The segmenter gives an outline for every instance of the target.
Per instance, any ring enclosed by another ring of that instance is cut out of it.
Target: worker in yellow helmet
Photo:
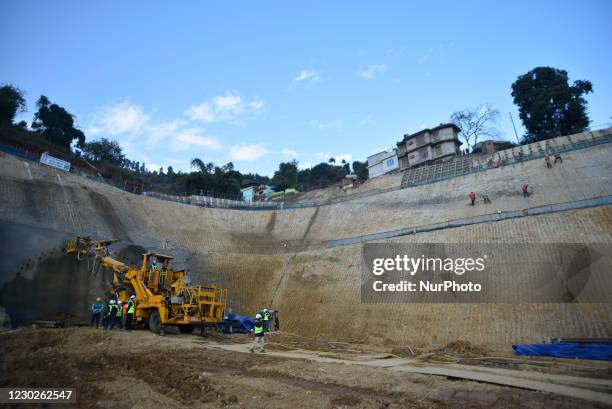
[[[99,328],[100,321],[103,309],[104,309],[104,304],[101,297],[97,297],[95,302],[91,305],[91,309],[92,315],[90,325],[90,326],[94,327],[94,323],[96,328]]]

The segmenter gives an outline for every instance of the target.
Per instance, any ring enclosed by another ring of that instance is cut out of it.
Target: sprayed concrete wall
[[[360,303],[360,245],[330,248],[328,241],[496,212],[612,195],[612,143],[566,153],[563,162],[548,170],[542,161],[531,161],[423,186],[393,191],[326,206],[278,211],[246,211],[202,208],[138,196],[76,176],[0,154],[0,296],[0,306],[7,310],[15,325],[31,319],[50,319],[56,313],[68,313],[87,318],[87,304],[104,286],[102,278],[87,276],[86,268],[58,251],[68,237],[77,234],[116,239],[176,255],[178,267],[186,267],[198,281],[221,283],[230,290],[230,308],[247,315],[268,304],[281,310],[284,329],[334,339],[367,339],[378,342],[441,343],[457,339],[498,344],[521,341],[538,341],[549,336],[612,336],[612,310],[608,304],[577,305],[565,304],[535,305],[472,304],[366,305]],[[556,242],[610,243],[612,239],[612,207],[600,207],[438,231],[397,238],[393,241],[509,243]],[[468,191],[490,196],[493,204],[466,205]],[[520,186],[528,182],[535,192],[528,200],[522,197]],[[40,300],[28,305],[23,299]]]

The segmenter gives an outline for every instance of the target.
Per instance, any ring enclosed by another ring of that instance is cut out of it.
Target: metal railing
[[[538,142],[498,152],[492,155],[487,155],[484,161],[475,161],[473,156],[460,157],[451,161],[429,165],[407,170],[402,178],[401,187],[404,188],[428,184],[456,177],[500,167],[517,164],[531,160],[540,159],[546,156],[590,147],[606,143],[612,142],[612,133],[579,142],[572,142],[571,136],[567,136],[569,143],[564,145],[552,145],[545,141]]]

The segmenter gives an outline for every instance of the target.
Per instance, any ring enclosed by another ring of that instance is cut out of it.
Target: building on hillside
[[[268,185],[252,185],[241,189],[243,200],[247,202],[259,201],[270,200],[274,192],[272,187]]]
[[[394,148],[389,151],[383,151],[376,154],[372,155],[367,158],[368,166],[368,175],[369,179],[371,179],[393,171],[399,168],[398,162],[397,149]]]
[[[241,189],[242,195],[243,200],[246,202],[253,202],[255,196],[255,192],[256,186],[254,185]]]
[[[516,146],[514,143],[507,141],[490,140],[487,140],[476,143],[473,148],[472,153],[477,154],[492,154],[506,149],[510,149]]]
[[[456,125],[450,123],[446,124],[441,124],[434,128],[422,130],[412,134],[405,134],[403,140],[397,143],[398,151],[399,168],[404,169],[427,163],[449,160],[458,155],[462,144],[458,137],[460,130]]]

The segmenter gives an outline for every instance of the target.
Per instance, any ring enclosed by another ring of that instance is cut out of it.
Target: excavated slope
[[[14,325],[37,319],[52,319],[61,313],[85,319],[88,315],[88,303],[104,289],[103,277],[87,274],[87,266],[60,252],[64,241],[75,234],[122,239],[123,256],[136,263],[135,245],[175,255],[177,267],[186,267],[197,281],[220,283],[229,289],[231,309],[248,315],[267,305],[280,310],[283,328],[306,335],[334,339],[358,339],[399,344],[442,343],[458,339],[499,345],[522,341],[538,341],[553,336],[612,336],[612,305],[603,304],[360,304],[361,244],[331,247],[329,241],[464,218],[612,195],[612,143],[565,153],[563,163],[547,170],[542,161],[535,160],[413,188],[397,190],[325,206],[277,211],[248,211],[202,208],[132,194],[100,183],[0,153],[0,306],[6,309]],[[612,205],[595,207],[474,225],[394,238],[391,242],[490,243],[612,243]],[[489,205],[466,206],[468,191],[487,193],[494,203]],[[535,192],[528,200],[522,197],[520,186],[528,182]]]

